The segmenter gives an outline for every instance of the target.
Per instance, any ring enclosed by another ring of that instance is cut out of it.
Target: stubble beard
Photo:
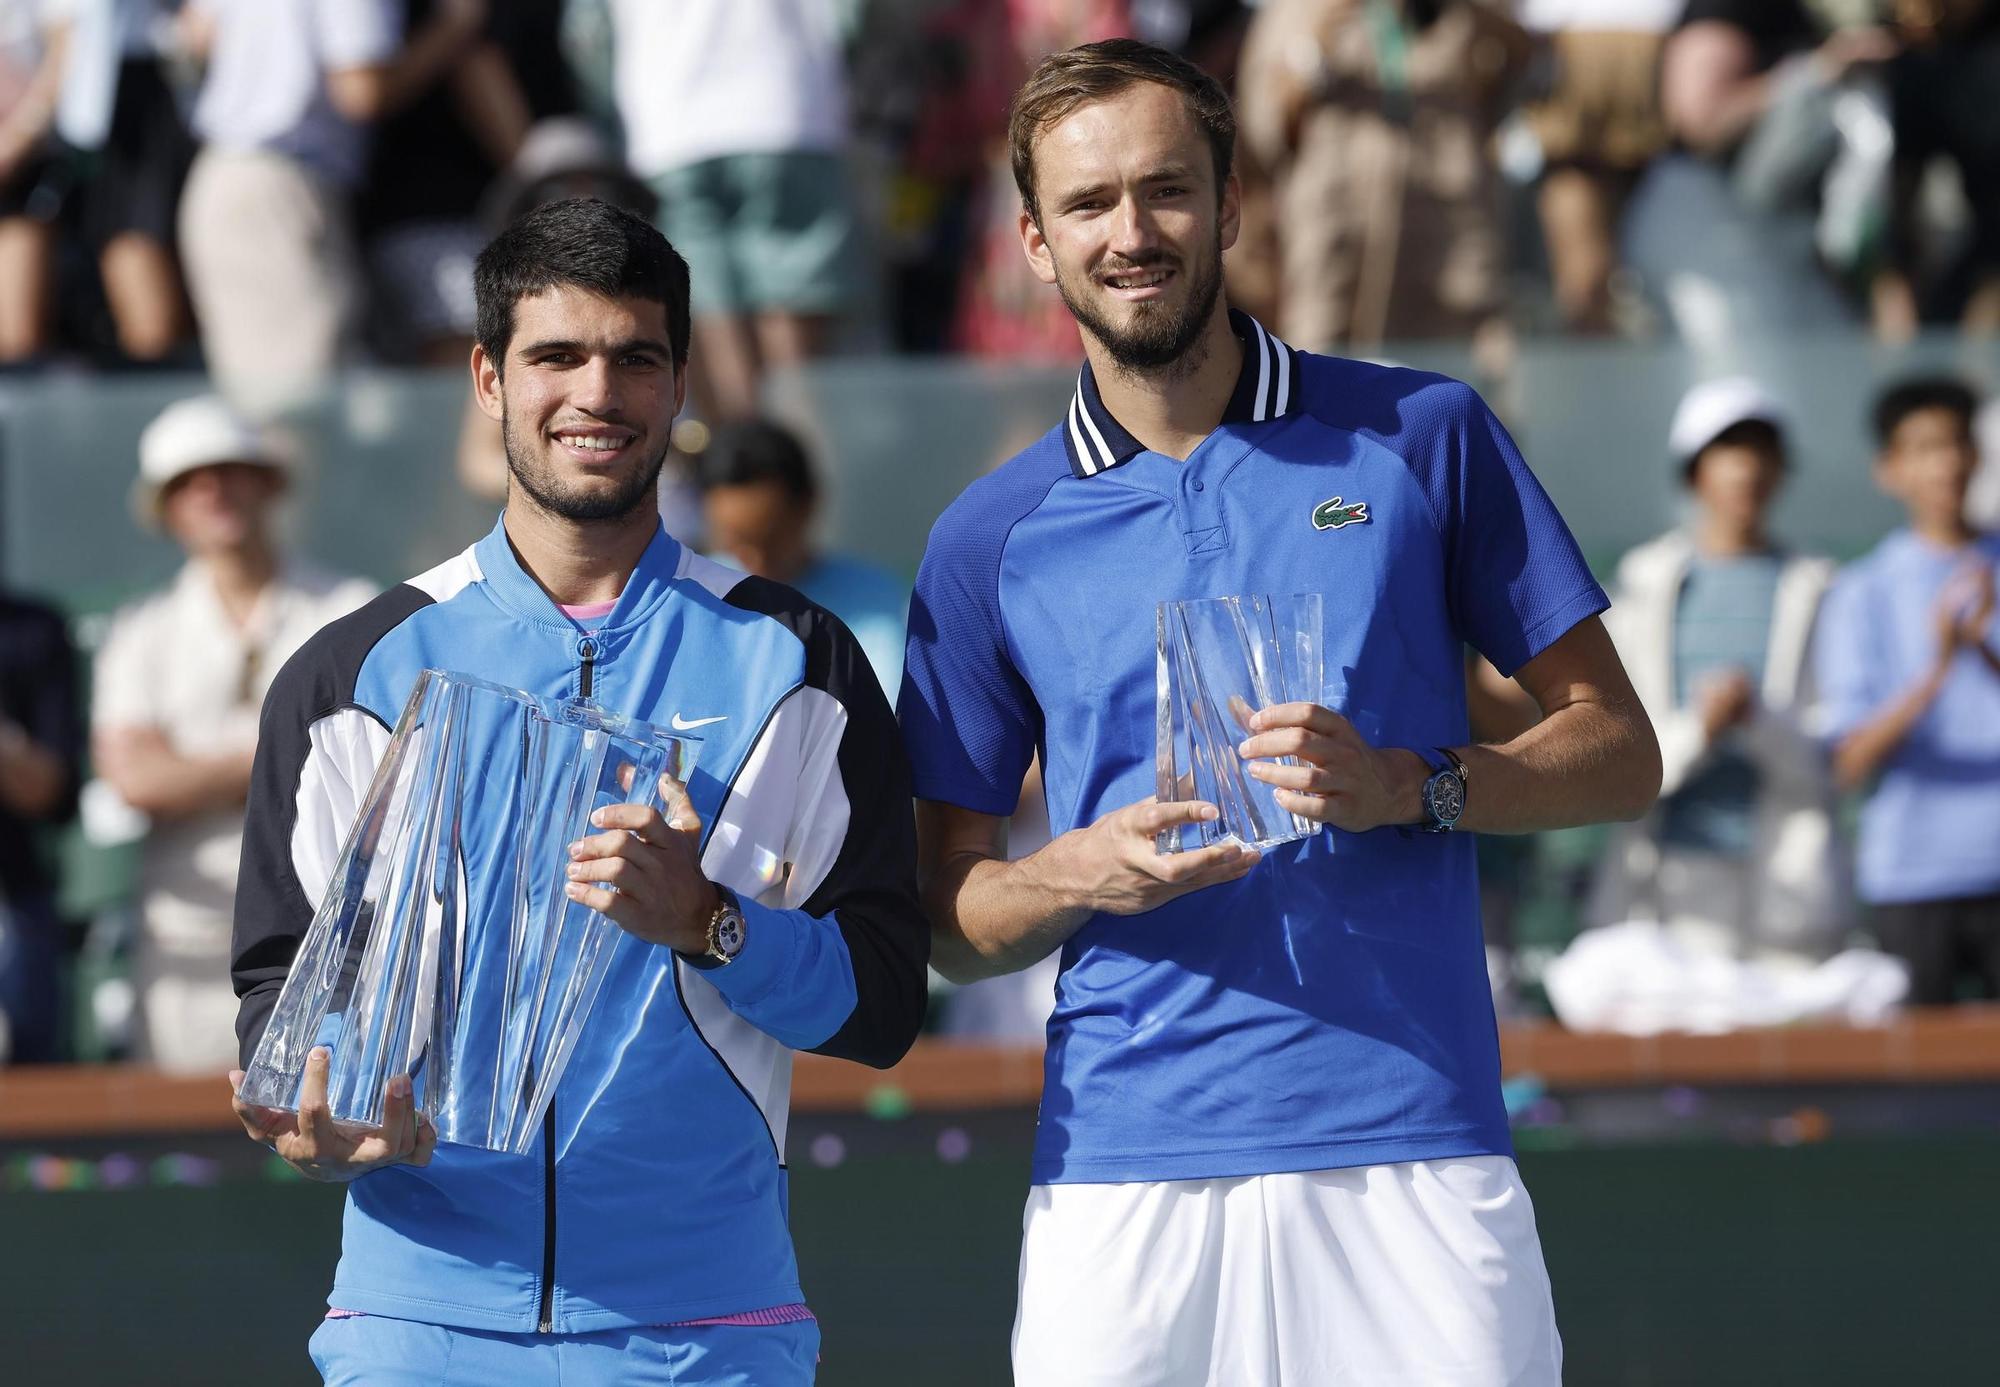
[[[1189,267],[1189,293],[1178,313],[1165,305],[1143,304],[1128,327],[1115,326],[1084,295],[1072,293],[1067,277],[1058,269],[1055,286],[1081,328],[1100,343],[1118,368],[1135,374],[1180,376],[1190,373],[1201,364],[1204,332],[1220,295],[1222,278],[1220,249],[1218,245],[1208,253],[1195,258]],[[1134,265],[1136,269],[1170,261],[1163,256]]]
[[[609,492],[589,493],[565,486],[560,477],[519,438],[510,412],[503,407],[503,443],[509,474],[531,503],[546,513],[572,522],[595,523],[625,519],[643,507],[657,507],[655,489],[671,444],[664,440],[654,454],[627,476],[623,483]]]

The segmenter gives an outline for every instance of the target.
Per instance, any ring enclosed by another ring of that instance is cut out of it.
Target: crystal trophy
[[[1254,595],[1159,603],[1156,614],[1157,798],[1164,803],[1204,801],[1218,806],[1220,818],[1162,830],[1156,844],[1162,854],[1197,849],[1229,840],[1260,850],[1313,835],[1320,826],[1279,806],[1272,786],[1247,774],[1248,763],[1237,752],[1253,712],[1285,702],[1321,700],[1324,654],[1321,595],[1310,593],[1285,596]]]
[[[588,816],[607,803],[662,803],[667,788],[686,784],[698,740],[624,718],[582,700],[554,702],[455,673],[427,669],[415,683],[238,1092],[247,1103],[296,1111],[307,1054],[322,1045],[332,1052],[327,1094],[333,1119],[350,1131],[380,1127],[390,1079],[408,1074],[415,1106],[436,1127],[439,1140],[525,1155],[624,934],[614,922],[565,895],[568,844],[592,833]]]

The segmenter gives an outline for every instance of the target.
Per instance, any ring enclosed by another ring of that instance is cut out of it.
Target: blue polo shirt
[[[1317,590],[1324,595],[1328,699],[1376,745],[1424,748],[1468,739],[1462,653],[1469,642],[1508,674],[1607,603],[1559,516],[1497,421],[1471,388],[1443,377],[1294,352],[1243,314],[1232,314],[1245,362],[1222,423],[1184,462],[1146,451],[1105,409],[1087,365],[1063,423],[955,501],[934,527],[913,600],[899,713],[920,797],[994,815],[1010,814],[1031,756],[1041,753],[1052,831],[1067,832],[1154,791],[1155,605],[1162,600]],[[1510,1152],[1480,929],[1472,839],[1383,829],[1359,835],[1330,831],[1272,851],[1245,880],[1195,893],[1138,917],[1094,916],[1063,946],[1032,1179],[1039,1183],[1205,1178]]]
[[[1934,702],[1883,766],[1861,812],[1856,867],[1858,894],[1873,905],[1981,896],[2000,891],[2000,677],[1975,651],[1957,653]],[[1893,532],[1866,556],[1843,570],[1822,607],[1815,630],[1814,653],[1826,735],[1836,741],[1876,715],[1923,677],[1937,658],[1936,606],[1947,581],[1968,563],[2000,564],[2000,536],[1985,535],[1963,550],[1940,550],[1906,529]]]

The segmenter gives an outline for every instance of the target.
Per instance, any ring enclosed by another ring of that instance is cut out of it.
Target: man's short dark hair
[[[1887,449],[1897,428],[1911,415],[1928,409],[1944,409],[1958,416],[1967,436],[1971,436],[1980,401],[1977,393],[1962,380],[1949,376],[1918,376],[1904,379],[1889,386],[1877,397],[1873,411],[1873,424],[1878,448]]]
[[[474,275],[477,341],[499,371],[514,329],[518,301],[564,285],[612,297],[634,297],[664,305],[675,368],[686,366],[690,340],[689,270],[684,259],[651,224],[629,212],[596,199],[568,199],[537,206],[515,221],[484,248],[477,260]]]
[[[719,425],[698,462],[699,484],[704,491],[718,487],[776,484],[797,504],[808,507],[817,499],[818,487],[808,455],[801,441],[786,428],[766,420],[744,420]]]
[[[1040,212],[1035,186],[1035,144],[1046,131],[1083,105],[1115,96],[1137,83],[1152,82],[1180,92],[1191,116],[1206,136],[1213,156],[1218,197],[1232,170],[1237,123],[1226,91],[1213,77],[1189,61],[1162,48],[1131,39],[1111,39],[1074,48],[1045,58],[1015,95],[1010,111],[1008,135],[1013,175],[1027,211],[1039,226]]]

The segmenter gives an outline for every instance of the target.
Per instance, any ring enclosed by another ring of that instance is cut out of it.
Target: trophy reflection
[[[1248,718],[1255,712],[1281,703],[1321,699],[1324,655],[1321,595],[1311,593],[1285,596],[1254,595],[1159,603],[1156,614],[1157,798],[1162,802],[1206,801],[1219,807],[1218,819],[1163,829],[1156,842],[1160,853],[1193,850],[1229,840],[1260,850],[1312,836],[1320,826],[1279,806],[1273,787],[1250,776],[1236,746],[1248,735]]]
[[[677,789],[692,773],[697,742],[574,699],[556,703],[456,673],[427,669],[414,686],[238,1092],[250,1104],[295,1111],[307,1054],[322,1045],[332,1052],[327,1094],[333,1119],[353,1130],[380,1127],[389,1080],[408,1074],[416,1108],[435,1125],[440,1140],[525,1155],[624,934],[604,916],[566,897],[567,845],[589,833],[589,815],[609,803],[645,803],[664,809],[662,779]]]

